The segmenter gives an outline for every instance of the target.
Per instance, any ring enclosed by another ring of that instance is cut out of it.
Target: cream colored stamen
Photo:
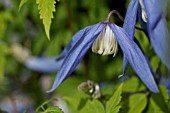
[[[92,46],[92,51],[95,53],[103,55],[109,55],[113,54],[113,58],[115,56],[118,50],[117,40],[116,42],[116,40],[113,32],[108,25],[107,25],[105,29],[101,32],[95,41]]]
[[[142,0],[139,0],[139,3],[141,7],[142,11],[142,17],[143,21],[147,23],[148,19],[146,13],[145,8],[143,4]]]

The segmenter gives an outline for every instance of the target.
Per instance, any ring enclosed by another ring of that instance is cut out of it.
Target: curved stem
[[[107,21],[108,22],[110,22],[110,19],[113,14],[116,14],[122,22],[123,20],[124,22],[124,19],[121,15],[117,10],[113,10],[108,14]]]
[[[112,10],[108,15],[106,22],[110,22],[110,19],[113,14],[116,14],[122,22],[123,20],[124,22],[124,19],[121,15],[117,10]],[[138,30],[144,31],[143,30],[143,29],[136,26],[134,27]]]

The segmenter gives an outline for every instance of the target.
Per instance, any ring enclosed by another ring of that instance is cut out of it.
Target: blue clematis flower
[[[86,27],[75,34],[69,43],[67,47],[63,50],[64,61],[59,71],[52,87],[48,92],[52,92],[53,91],[71,74],[80,62],[90,47],[92,46],[92,51],[95,53],[103,55],[109,55],[113,54],[113,56],[115,56],[118,50],[118,44],[119,44],[126,58],[137,74],[147,87],[153,92],[159,92],[158,88],[154,80],[153,75],[151,71],[148,63],[145,57],[138,46],[137,45],[129,36],[124,29],[114,24],[109,22],[110,16],[111,16],[113,12],[111,12],[108,17],[107,22],[101,22],[97,24],[90,26]]]
[[[127,11],[125,20],[124,24],[124,28],[130,36],[130,38],[133,38],[134,36],[134,28],[135,28],[137,13],[138,15],[138,19],[140,23],[142,28],[149,39],[156,53],[160,58],[162,62],[166,65],[169,70],[170,70],[170,62],[169,58],[170,54],[170,39],[167,27],[163,9],[160,0],[131,0],[131,1],[128,7],[128,11]],[[124,67],[126,70],[127,63],[125,63]],[[123,61],[127,62],[126,59]]]

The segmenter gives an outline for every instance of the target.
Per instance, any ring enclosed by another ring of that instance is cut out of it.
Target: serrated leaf
[[[20,10],[27,1],[28,0],[21,0],[20,2],[18,11],[20,11]]]
[[[123,85],[122,83],[117,89],[109,100],[106,104],[106,113],[117,113],[121,107],[122,106],[118,105],[119,104],[121,100],[121,97]]]
[[[151,62],[152,67],[154,71],[155,73],[157,68],[158,68],[160,61],[159,57],[156,55],[152,57],[150,62]]]
[[[146,94],[134,94],[135,95],[131,95],[129,98],[129,109],[128,113],[142,113],[142,112],[146,106],[147,102],[147,98]]]
[[[50,40],[50,32],[51,20],[53,17],[53,12],[55,12],[55,2],[56,4],[55,0],[36,0],[37,5],[38,3],[38,8],[40,11],[39,10],[40,18],[41,19],[42,19],[46,34],[48,39]]]
[[[96,99],[92,100],[93,101],[89,100],[88,100],[86,104],[82,109],[80,112],[81,113],[105,113],[104,108],[100,101],[99,101]]]
[[[51,106],[47,108],[43,113],[65,113],[57,106]]]

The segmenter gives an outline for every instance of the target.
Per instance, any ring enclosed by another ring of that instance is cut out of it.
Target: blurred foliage
[[[51,106],[46,109],[45,107],[44,109],[45,105],[46,105],[52,101],[53,100],[48,100],[44,102],[36,109],[36,113],[63,113],[63,112],[59,107],[55,106]]]
[[[100,101],[95,99],[91,101],[92,100],[88,100],[86,104],[80,112],[81,113],[117,113],[121,107],[121,106],[117,104],[119,104],[121,100],[122,88],[123,84],[121,84],[115,92],[106,103],[106,107],[104,108],[102,104],[101,102],[100,104]]]
[[[110,10],[117,10],[124,17],[130,0],[60,0],[62,1],[49,0],[52,5],[51,7],[42,4],[48,2],[45,0],[0,0],[0,51],[0,108],[0,112],[6,111],[8,112],[21,113],[25,111],[27,113],[35,112],[36,108],[39,112],[46,113],[81,113],[117,113],[115,112],[124,113],[170,113],[170,101],[167,88],[162,85],[160,87],[161,92],[157,94],[154,94],[149,91],[135,74],[132,68],[129,66],[125,75],[121,76],[123,69],[122,53],[120,47],[117,57],[96,55],[89,50],[81,63],[79,68],[66,80],[57,88],[55,92],[48,94],[46,92],[50,87],[57,73],[48,74],[44,74],[27,69],[25,65],[17,60],[12,53],[12,45],[17,43],[28,49],[32,55],[39,57],[43,56],[50,57],[57,57],[70,40],[74,33],[85,27],[105,20]],[[155,53],[147,38],[142,31],[136,29],[135,36],[139,42],[145,54],[148,58],[155,73],[156,73],[155,78],[158,84],[159,82],[160,76],[167,77],[169,76],[165,67]],[[87,80],[91,80],[100,85],[101,98],[93,99],[91,96],[77,90],[79,84]],[[123,23],[114,15],[112,21],[121,27]],[[45,100],[49,100],[54,97],[57,97],[57,104]],[[170,29],[170,14],[167,12],[167,20],[168,26]],[[49,12],[41,11],[49,9]],[[170,11],[169,6],[166,12]],[[50,36],[50,41],[46,38]],[[120,82],[124,82],[122,87]]]

